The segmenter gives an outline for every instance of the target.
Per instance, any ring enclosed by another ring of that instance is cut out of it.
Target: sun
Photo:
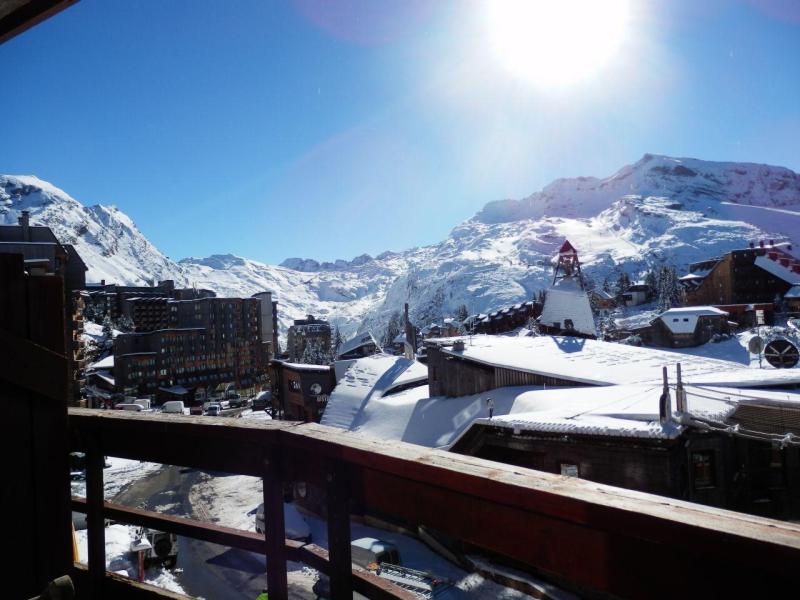
[[[627,0],[488,0],[487,23],[492,49],[499,62],[514,76],[539,86],[547,87],[573,84],[598,73],[612,58],[624,40],[628,27],[630,5]]]

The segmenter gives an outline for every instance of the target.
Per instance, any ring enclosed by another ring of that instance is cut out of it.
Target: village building
[[[590,304],[595,315],[602,318],[606,318],[610,316],[613,311],[617,308],[616,300],[612,294],[602,289],[595,289],[590,292]]]
[[[277,353],[279,336],[278,315],[277,301],[273,299],[271,291],[264,291],[253,294],[252,297],[257,298],[260,302],[261,316],[261,341],[264,349],[265,365]]]
[[[465,320],[464,328],[470,333],[497,334],[509,332],[526,326],[540,315],[542,310],[542,304],[534,301],[525,301],[485,314],[474,315]],[[457,335],[456,333],[446,335]]]
[[[662,399],[663,385],[550,390],[517,393],[507,414],[477,419],[450,448],[454,452],[602,483],[751,513],[782,518],[796,518],[800,513],[800,445],[776,443],[780,439],[800,433],[800,394],[743,390],[734,393],[724,388],[685,388],[682,401],[673,387],[668,400]],[[780,423],[770,416],[777,411],[786,417]]]
[[[230,384],[237,389],[247,389],[263,383],[265,379],[265,365],[261,340],[260,301],[254,298],[204,298],[199,300],[167,301],[169,316],[169,327],[150,331],[119,334],[114,341],[114,379],[118,392],[128,395],[178,395],[190,401],[198,390],[202,398],[219,386]]]
[[[639,336],[645,344],[666,347],[690,347],[702,345],[710,341],[714,335],[728,333],[737,327],[737,322],[729,322],[729,313],[713,306],[691,306],[693,307],[672,308],[664,312],[654,319],[649,325],[635,329],[633,333]]]
[[[784,300],[786,303],[786,307],[788,312],[794,315],[800,315],[800,284],[795,284],[784,296]]]
[[[24,210],[18,220],[18,225],[0,225],[0,253],[17,254],[23,256],[28,274],[56,276],[62,280],[64,318],[66,326],[64,331],[66,353],[69,358],[70,380],[70,390],[73,403],[80,403],[80,390],[84,384],[84,355],[81,340],[83,325],[86,296],[83,292],[87,267],[73,246],[69,244],[61,244],[49,227],[30,225],[30,211]]]
[[[357,334],[342,344],[337,355],[337,360],[351,360],[378,353],[381,349],[378,343],[370,332],[368,331]]]
[[[160,318],[159,307],[155,299],[189,300],[216,297],[215,293],[211,290],[191,288],[176,288],[173,280],[164,280],[153,286],[126,286],[106,283],[104,279],[98,283],[87,283],[85,287],[88,293],[87,308],[95,320],[100,322],[107,316],[113,321],[118,320],[124,313],[131,317],[131,312],[141,314],[141,318],[147,319],[148,312],[153,314],[153,319]],[[132,301],[143,303],[139,309],[133,308],[128,304]],[[149,298],[154,299],[154,303],[148,306],[144,304],[144,300]]]
[[[543,307],[538,320],[541,330],[547,333],[571,335],[583,337],[596,337],[596,328],[588,294],[586,292],[577,252],[566,239],[558,252],[554,272],[553,283],[546,293]]]
[[[316,318],[312,315],[307,315],[306,319],[296,319],[288,329],[286,354],[290,362],[312,362],[308,360],[303,358],[313,359],[314,362],[321,362],[323,356],[330,357],[332,330],[328,321]]]
[[[561,386],[599,386],[657,382],[661,380],[662,368],[681,362],[683,366],[684,380],[695,385],[723,385],[729,387],[794,387],[800,385],[800,369],[751,369],[738,363],[699,356],[683,355],[656,349],[567,336],[502,336],[477,335],[464,337],[425,341],[431,396],[459,397],[508,386],[532,385]]]
[[[744,304],[753,303],[770,303],[780,299],[795,285],[800,284],[800,260],[793,254],[791,245],[760,241],[758,245],[751,243],[749,248],[730,252],[721,257],[693,263],[689,267],[690,273],[680,278],[680,282],[684,287],[688,305]]]
[[[645,303],[650,300],[652,291],[650,286],[640,281],[632,284],[622,294],[622,300],[625,306],[637,306]]]
[[[335,385],[334,371],[332,366],[294,363],[287,361],[273,359],[270,363],[270,379],[272,383],[272,410],[275,418],[308,422],[319,422],[327,404],[329,396]]]

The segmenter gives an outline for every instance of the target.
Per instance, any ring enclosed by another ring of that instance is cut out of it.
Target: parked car
[[[209,416],[219,416],[222,410],[222,406],[218,403],[212,403],[207,406],[206,414]]]
[[[351,552],[352,562],[357,565],[366,568],[372,564],[379,565],[382,563],[388,563],[397,565],[401,564],[399,552],[394,544],[374,538],[369,537],[365,537],[352,541],[351,546]]]
[[[162,406],[162,412],[166,413],[183,414],[185,409],[184,402],[176,400],[177,401],[169,401],[165,402]]]
[[[284,512],[285,534],[287,538],[299,541],[306,543],[310,543],[312,537],[310,528],[305,520],[293,504],[284,504]],[[257,533],[265,533],[264,507],[263,502],[255,509],[248,514],[252,515],[255,514],[255,526]]]

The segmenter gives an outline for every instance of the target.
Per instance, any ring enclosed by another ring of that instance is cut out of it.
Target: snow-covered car
[[[294,540],[310,543],[312,538],[310,527],[294,505],[285,503],[284,510],[285,534],[287,538]],[[258,533],[265,533],[264,508],[263,502],[253,511],[247,514],[255,514],[255,528]]]
[[[222,406],[217,403],[209,404],[206,410],[206,415],[211,416],[219,416],[222,410]]]

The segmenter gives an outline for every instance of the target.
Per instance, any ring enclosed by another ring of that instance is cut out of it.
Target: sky
[[[775,164],[800,171],[800,5],[790,0],[689,1],[623,0],[623,16],[593,15],[584,31],[579,17],[510,10],[520,1],[318,0],[220,2],[209,0],[84,0],[0,46],[3,81],[0,97],[0,173],[36,174],[86,204],[114,204],[133,218],[142,232],[171,259],[229,253],[275,264],[290,256],[330,260],[436,243],[491,200],[526,197],[561,176],[608,176],[646,153]],[[588,51],[570,61],[575,46]]]

